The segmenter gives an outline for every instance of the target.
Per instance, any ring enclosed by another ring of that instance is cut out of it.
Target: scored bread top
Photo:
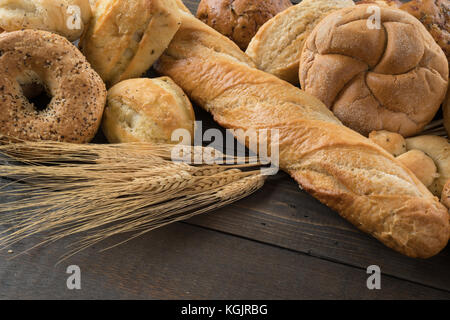
[[[166,48],[180,26],[180,20],[171,8],[177,6],[175,0],[97,0],[95,7],[93,19],[87,32],[80,42],[80,48],[94,68],[106,83],[108,87],[122,80],[141,76],[159,57]]]
[[[301,56],[300,73],[300,81],[303,89],[325,103],[345,125],[365,135],[374,130],[385,130],[399,133],[406,137],[419,133],[432,120],[444,98],[447,89],[449,69],[445,54],[422,24],[415,18],[402,10],[379,6],[380,21],[379,26],[371,20],[374,15],[370,5],[366,4],[340,10],[332,13],[320,22],[308,38]]]
[[[299,80],[298,75],[299,61],[304,42],[317,23],[327,15],[336,10],[354,5],[353,0],[303,0],[301,3],[285,10],[274,17],[264,24],[259,30],[248,46],[246,53],[252,58],[259,69],[275,75],[280,78],[294,84],[298,84]]]

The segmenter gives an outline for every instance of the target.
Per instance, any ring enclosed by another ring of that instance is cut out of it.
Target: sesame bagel
[[[44,31],[32,30],[24,30],[0,34],[0,100],[0,134],[11,136],[26,140],[51,140],[84,143],[90,141],[98,130],[106,101],[106,91],[105,86],[98,74],[94,71],[79,50],[66,39],[58,35]],[[40,111],[36,105],[29,101],[22,87],[24,79],[31,79],[38,77],[50,100],[47,106]],[[31,72],[34,76],[23,77]]]

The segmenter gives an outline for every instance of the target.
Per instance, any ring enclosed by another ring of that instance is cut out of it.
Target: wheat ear
[[[99,145],[79,145],[55,142],[26,142],[0,136],[0,156],[8,161],[0,164],[0,176],[9,180],[0,186],[0,225],[4,230],[0,232],[0,248],[4,249],[30,236],[40,234],[44,239],[35,246],[50,243],[71,235],[80,235],[81,239],[72,244],[73,248],[64,258],[114,235],[125,233],[133,233],[138,236],[155,229],[226,205],[249,195],[261,187],[265,181],[254,158],[234,158],[236,165],[222,165],[199,163],[193,165],[170,160],[174,146],[141,144]],[[199,147],[193,147],[194,154],[212,150]],[[218,152],[214,155],[221,158],[227,157]]]

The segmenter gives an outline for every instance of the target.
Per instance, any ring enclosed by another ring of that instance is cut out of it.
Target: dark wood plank
[[[98,253],[99,247],[89,249],[55,267],[54,264],[70,242],[69,239],[12,260],[6,260],[6,254],[0,255],[0,299],[50,299],[200,299],[404,299],[450,299],[449,293],[413,284],[386,276],[381,279],[382,290],[368,290],[366,286],[367,275],[365,271],[277,248],[185,224],[175,224],[147,235],[109,251]],[[66,287],[66,268],[70,265],[78,265],[81,269],[81,290],[70,291]],[[29,245],[26,240],[14,249],[21,250]],[[107,246],[115,243],[111,239],[102,245]]]
[[[381,244],[375,239],[359,231],[333,211],[299,189],[295,182],[282,173],[270,179],[262,190],[244,200],[214,212],[188,220],[189,223],[283,247],[317,257],[352,265],[361,268],[365,268],[373,263],[379,265],[384,274],[450,291],[450,277],[446,276],[450,266],[450,252],[449,247],[437,256],[427,260],[412,259],[399,254]]]

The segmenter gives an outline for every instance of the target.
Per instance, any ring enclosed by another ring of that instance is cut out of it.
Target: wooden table
[[[269,179],[262,189],[248,198],[220,210],[160,229],[108,251],[99,253],[100,248],[119,242],[121,238],[110,239],[100,246],[94,246],[55,266],[59,258],[69,250],[65,247],[74,239],[66,239],[43,248],[35,249],[13,260],[5,250],[0,253],[0,299],[66,299],[294,299],[450,299],[450,247],[430,260],[416,260],[405,257],[385,247],[376,240],[360,232],[335,213],[304,192],[283,172]],[[368,275],[366,270],[369,265],[378,265],[382,271],[381,290],[369,290],[366,285]],[[81,290],[68,290],[66,268],[75,264],[81,268]],[[17,244],[11,250],[20,252],[37,242],[35,238]],[[209,116],[196,108],[197,118],[212,122]],[[194,12],[198,1],[185,1]]]

